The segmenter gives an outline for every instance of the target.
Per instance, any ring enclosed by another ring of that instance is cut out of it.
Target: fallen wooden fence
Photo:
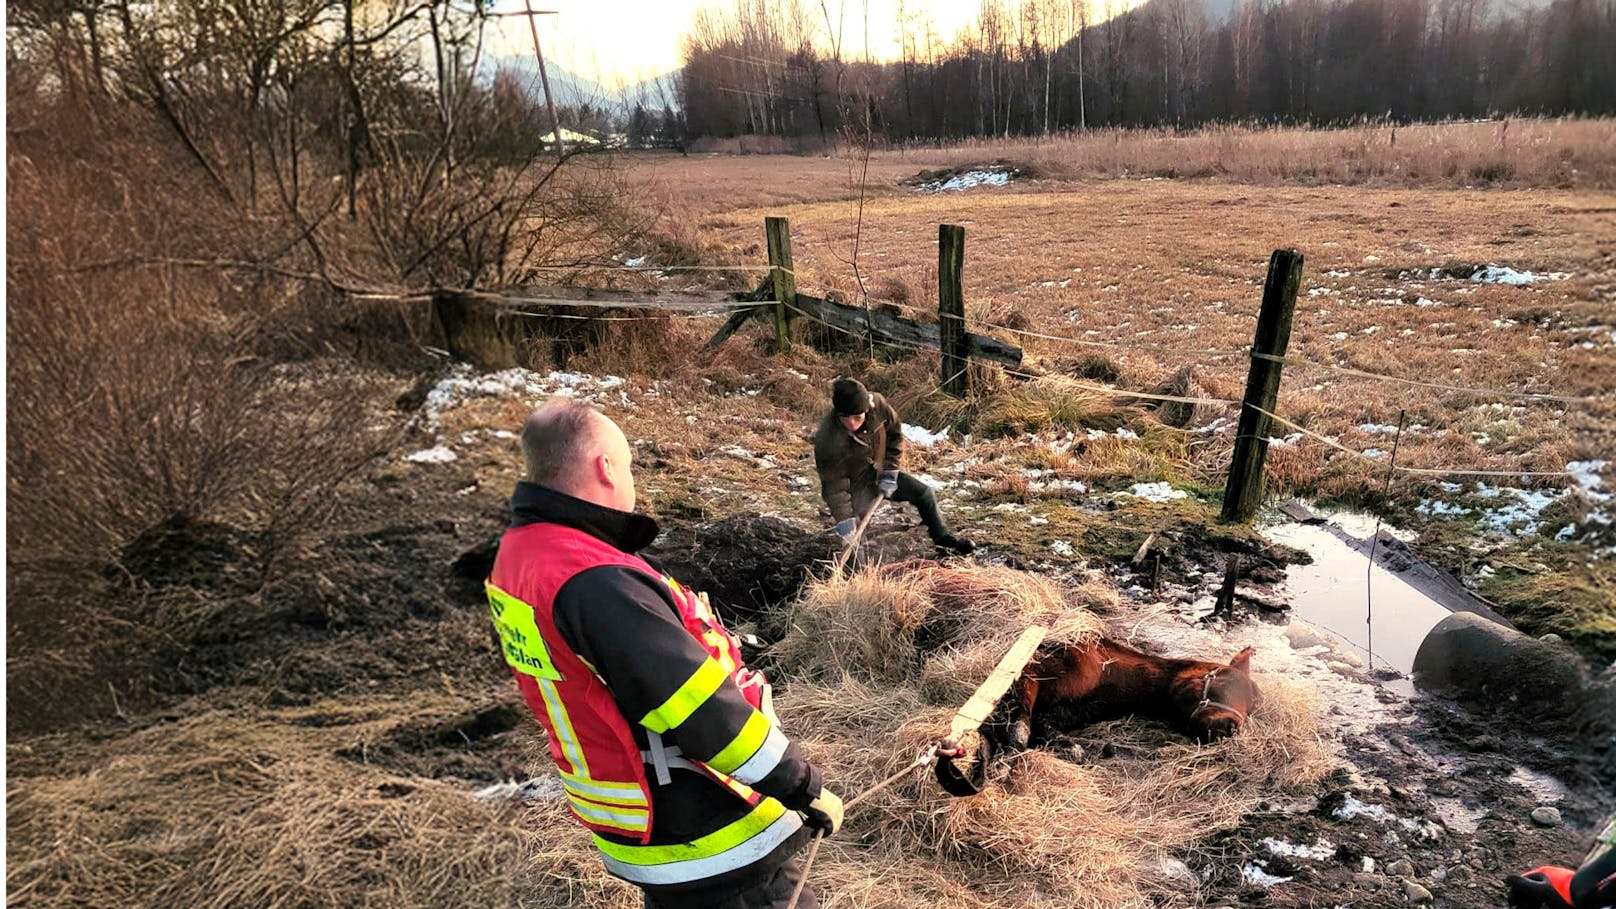
[[[1022,349],[998,338],[965,330],[962,282],[964,229],[947,224],[940,227],[939,323],[916,321],[876,308],[850,306],[796,291],[788,222],[783,218],[769,218],[766,225],[771,273],[755,291],[639,291],[559,286],[528,286],[496,290],[439,289],[430,293],[433,340],[451,353],[485,367],[526,366],[532,345],[573,333],[560,330],[558,323],[569,319],[586,325],[603,318],[609,309],[653,310],[691,315],[730,315],[705,346],[714,349],[756,317],[773,322],[776,351],[788,347],[787,328],[799,316],[837,332],[883,345],[914,350],[938,350],[942,356],[941,387],[961,397],[969,392],[967,358],[1015,366],[1022,362]],[[556,312],[581,308],[593,310],[585,314]]]

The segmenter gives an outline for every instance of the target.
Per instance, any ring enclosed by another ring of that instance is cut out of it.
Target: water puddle
[[[1314,563],[1289,567],[1286,582],[1293,615],[1326,632],[1347,645],[1350,652],[1377,667],[1389,666],[1405,676],[1410,675],[1418,648],[1432,628],[1449,615],[1451,611],[1378,563],[1371,570],[1365,556],[1328,527],[1316,524],[1284,523],[1262,528],[1269,539],[1310,553]],[[1391,686],[1403,694],[1413,694],[1412,683],[1401,681]],[[1369,610],[1372,592],[1372,622]]]
[[[1538,799],[1540,804],[1552,804],[1562,801],[1568,794],[1568,788],[1554,777],[1522,767],[1517,767],[1509,777],[1509,781],[1530,793]]]

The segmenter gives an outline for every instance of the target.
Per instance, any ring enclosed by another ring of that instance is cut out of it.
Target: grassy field
[[[937,224],[966,227],[965,293],[972,326],[1024,344],[1028,371],[1110,381],[1123,390],[1147,389],[1186,366],[1194,367],[1194,395],[1228,402],[1240,398],[1268,253],[1296,247],[1306,261],[1278,414],[1360,456],[1278,425],[1272,435],[1270,490],[1380,509],[1423,533],[1427,556],[1471,578],[1531,631],[1573,630],[1606,654],[1616,654],[1610,516],[1598,487],[1580,494],[1576,476],[1502,477],[1400,473],[1383,496],[1392,427],[1407,413],[1397,464],[1422,470],[1565,472],[1573,464],[1591,484],[1616,440],[1616,272],[1616,196],[1607,189],[1557,188],[1553,168],[1517,168],[1514,188],[1478,188],[1463,167],[1442,178],[1443,158],[1473,153],[1497,123],[1404,129],[1395,153],[1405,157],[1404,179],[1362,179],[1351,185],[1308,185],[1293,170],[1304,159],[1313,175],[1327,174],[1373,131],[1221,133],[1180,139],[1117,133],[1110,147],[1132,147],[1162,171],[1209,153],[1246,162],[1202,179],[1123,178],[1098,161],[1099,139],[873,153],[866,169],[862,156],[648,157],[642,177],[664,192],[683,232],[717,264],[762,264],[762,221],[767,214],[790,217],[799,290],[897,302],[918,318],[934,318]],[[1010,458],[1111,487],[1160,478],[1215,494],[1226,466],[1237,410],[1232,404],[1202,404],[1190,434],[1159,434],[1094,455],[1067,452],[1050,465],[1045,440],[1003,445]],[[977,400],[962,405],[931,394],[928,370],[911,361],[889,379],[874,371],[914,423],[991,434],[1116,428],[1105,396],[1067,386],[1065,405],[1048,406],[1048,395],[993,374]],[[1515,124],[1511,133],[1542,158],[1581,162],[1592,175],[1611,165],[1608,122]],[[900,182],[924,170],[994,163],[1036,175],[960,192],[922,192]],[[1495,264],[1542,278],[1529,284],[1487,283],[1472,278]],[[1406,169],[1424,165],[1432,185],[1410,186]],[[1006,393],[1021,398],[1018,418],[1004,421]],[[1578,398],[1574,401],[1521,398],[1519,393]]]

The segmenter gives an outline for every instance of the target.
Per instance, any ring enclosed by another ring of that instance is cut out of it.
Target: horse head
[[[1178,675],[1173,684],[1172,693],[1175,705],[1189,733],[1200,742],[1207,743],[1235,734],[1241,729],[1252,710],[1260,703],[1261,695],[1250,674],[1250,662],[1254,648],[1246,647],[1232,658],[1227,665],[1199,663]]]

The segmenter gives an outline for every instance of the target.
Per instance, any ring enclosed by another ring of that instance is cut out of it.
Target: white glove
[[[819,835],[827,837],[834,835],[842,825],[844,810],[842,799],[825,786],[804,812],[806,822],[809,827],[817,831]]]
[[[898,471],[885,471],[881,473],[878,487],[881,492],[889,498],[896,492],[898,483]]]

